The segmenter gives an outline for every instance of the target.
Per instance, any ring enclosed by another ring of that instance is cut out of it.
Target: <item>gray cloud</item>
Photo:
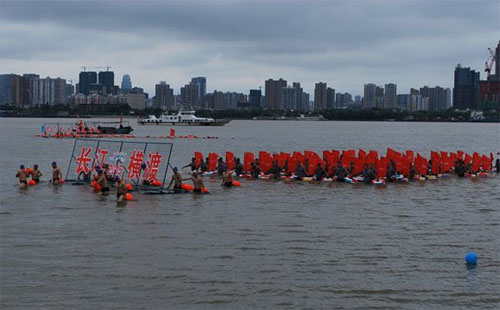
[[[315,81],[327,81],[339,90],[360,94],[364,83],[371,82],[379,83],[396,82],[401,92],[424,85],[452,86],[453,68],[458,62],[482,71],[488,45],[493,47],[500,38],[500,5],[495,1],[42,1],[4,1],[0,2],[0,66],[5,70],[19,73],[37,71],[42,75],[49,74],[75,79],[81,65],[111,65],[119,78],[122,73],[130,73],[134,82],[151,91],[158,80],[165,80],[178,89],[193,75],[207,75],[209,89],[245,91],[263,84],[264,79],[271,77],[282,77],[291,81],[301,81],[306,90],[312,92]]]

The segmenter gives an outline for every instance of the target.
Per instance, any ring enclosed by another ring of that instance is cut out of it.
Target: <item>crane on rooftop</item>
[[[492,69],[497,60],[495,55],[492,49],[488,47],[489,55],[489,56],[485,63],[485,71],[487,75],[488,80],[489,79]]]

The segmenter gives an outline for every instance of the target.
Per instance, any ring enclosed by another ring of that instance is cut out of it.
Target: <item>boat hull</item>
[[[156,125],[177,126],[223,126],[228,123],[231,121],[229,120],[218,120],[214,122],[164,122],[160,121],[154,122],[149,122],[138,120],[138,124],[141,125]]]

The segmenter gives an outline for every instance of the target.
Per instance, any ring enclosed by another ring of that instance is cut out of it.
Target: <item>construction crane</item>
[[[100,69],[106,68],[106,71],[110,71],[108,70],[111,69],[111,66],[100,66],[92,67],[82,66],[81,69],[83,69],[84,73],[85,72],[87,68]]]
[[[489,56],[485,63],[485,71],[487,75],[488,80],[489,79],[492,69],[497,60],[493,51],[491,48],[488,48],[489,54]]]

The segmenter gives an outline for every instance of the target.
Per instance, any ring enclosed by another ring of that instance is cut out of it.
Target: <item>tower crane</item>
[[[489,79],[492,69],[497,60],[495,55],[492,49],[490,48],[488,48],[489,54],[489,56],[485,63],[485,67],[484,71],[486,72],[487,76],[488,80]]]

